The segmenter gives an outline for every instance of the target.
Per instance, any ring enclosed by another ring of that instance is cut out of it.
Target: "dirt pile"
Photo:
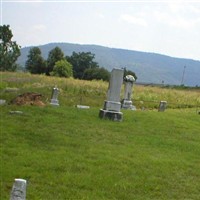
[[[10,104],[21,105],[32,105],[41,106],[45,106],[45,105],[42,101],[42,95],[37,93],[34,93],[28,92],[23,94],[22,94],[18,96],[10,102],[12,103]]]

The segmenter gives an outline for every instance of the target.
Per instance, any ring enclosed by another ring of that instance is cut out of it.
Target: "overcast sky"
[[[95,44],[110,47],[158,53],[181,58],[188,58],[200,60],[200,1],[125,1],[99,1],[95,0],[91,1],[65,1],[48,1],[46,0],[36,1],[1,0],[1,25],[5,24],[9,24],[14,36],[13,40],[23,47],[28,46],[36,46],[56,42],[63,42],[83,44]]]

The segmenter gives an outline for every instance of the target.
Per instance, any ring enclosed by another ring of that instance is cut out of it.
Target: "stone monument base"
[[[121,103],[120,102],[110,101],[104,101],[104,105],[103,110],[109,110],[117,112],[120,112],[121,107]]]
[[[136,110],[136,108],[133,104],[132,106],[132,101],[128,100],[124,100],[126,99],[122,100],[121,106],[122,104],[122,109],[125,109]]]
[[[123,118],[123,113],[121,112],[112,111],[100,109],[99,113],[99,117],[105,119],[109,119],[113,121],[117,121],[121,122]]]
[[[59,106],[59,101],[55,99],[51,99],[51,103],[50,104],[54,106]]]

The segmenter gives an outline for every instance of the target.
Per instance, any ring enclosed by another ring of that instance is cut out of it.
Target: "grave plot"
[[[36,93],[28,92],[23,94],[22,94],[18,96],[10,102],[11,104],[20,105],[30,105],[41,106],[45,106],[45,104],[42,100],[42,94]]]

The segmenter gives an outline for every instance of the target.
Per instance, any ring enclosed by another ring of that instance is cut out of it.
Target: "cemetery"
[[[72,79],[66,79],[21,73],[1,72],[2,81],[0,89],[2,106],[0,104],[1,114],[1,199],[61,199],[199,199],[200,175],[199,167],[200,151],[200,133],[199,129],[200,121],[199,113],[200,107],[200,92],[198,88],[184,89],[137,86],[132,76],[123,77],[123,69],[112,69],[110,82],[96,81],[87,81]]]

